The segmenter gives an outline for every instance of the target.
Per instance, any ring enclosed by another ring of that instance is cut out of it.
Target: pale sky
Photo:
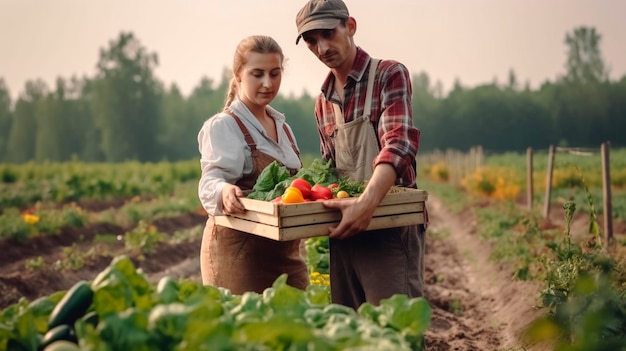
[[[69,78],[73,75],[93,77],[100,49],[105,47],[123,31],[131,31],[150,52],[157,52],[160,62],[154,74],[167,85],[175,82],[186,96],[206,76],[216,81],[220,80],[224,69],[230,67],[235,46],[243,37],[254,34],[265,34],[274,37],[282,47],[287,58],[281,91],[285,95],[293,93],[298,97],[303,90],[316,93],[328,69],[302,44],[295,45],[296,30],[295,15],[306,0],[0,0],[0,78],[4,78],[14,98],[23,91],[26,80],[43,79],[53,90],[56,77]],[[509,70],[513,69],[522,85],[528,81],[534,88],[563,74],[566,57],[565,34],[580,26],[593,26],[602,37],[601,50],[613,81],[626,75],[626,0],[345,0],[353,17],[357,20],[356,43],[375,57],[396,59],[404,63],[412,73],[427,72],[433,82],[439,80],[447,92],[457,77],[467,88],[493,81],[506,82]]]

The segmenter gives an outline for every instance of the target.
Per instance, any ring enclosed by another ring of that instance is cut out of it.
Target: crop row
[[[60,340],[68,340],[80,346],[80,350],[339,350],[353,349],[414,350],[422,345],[424,333],[429,326],[431,310],[426,300],[422,298],[409,299],[404,295],[396,295],[381,302],[380,306],[365,304],[356,311],[343,306],[328,303],[328,289],[312,284],[305,292],[286,285],[286,276],[279,277],[272,286],[260,294],[250,292],[235,296],[225,289],[203,285],[187,280],[175,281],[165,276],[156,284],[150,284],[127,257],[119,256],[91,282],[81,281],[71,289],[40,298],[31,302],[24,300],[10,306],[0,313],[0,349],[35,351]]]
[[[199,164],[195,161],[149,163],[129,162],[116,164],[106,163],[87,163],[77,162],[55,163],[31,163],[19,165],[9,164],[0,164],[0,208],[10,207],[27,207],[37,202],[67,202],[85,200],[97,200],[123,198],[131,198],[135,196],[155,196],[171,192],[177,184],[192,181],[197,181],[200,176]]]

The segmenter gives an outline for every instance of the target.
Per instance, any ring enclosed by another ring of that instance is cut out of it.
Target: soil
[[[467,210],[454,214],[431,193],[427,202],[431,223],[428,233],[450,233],[439,237],[427,235],[426,258],[426,296],[433,310],[431,325],[426,334],[427,351],[520,350],[544,351],[546,347],[525,344],[520,337],[525,327],[543,312],[534,308],[540,287],[533,283],[512,280],[512,270],[489,260],[491,247],[476,235],[476,224]],[[166,274],[176,279],[184,277],[200,282],[199,261],[200,238],[177,244],[158,244],[152,254],[144,254],[128,251],[117,237],[129,229],[112,224],[101,223],[82,228],[65,228],[59,234],[36,237],[22,243],[5,241],[0,243],[2,249],[0,257],[0,311],[23,297],[29,300],[67,289],[80,280],[91,280],[110,263],[114,256],[124,254],[132,258],[136,265],[144,271],[150,281],[155,282]],[[203,225],[207,216],[201,212],[155,221],[158,230],[171,235],[176,231]],[[55,263],[67,256],[67,247],[86,253],[82,268],[75,270],[57,270]],[[25,269],[36,259],[41,261],[36,269]],[[109,236],[111,240],[93,241],[97,235],[100,239]],[[93,210],[115,205],[99,206],[93,203]]]

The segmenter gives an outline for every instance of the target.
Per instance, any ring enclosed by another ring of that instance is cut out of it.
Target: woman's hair
[[[278,43],[271,37],[263,35],[255,35],[244,38],[240,42],[235,51],[233,62],[233,75],[230,81],[228,93],[226,97],[224,109],[228,108],[237,94],[238,87],[237,76],[242,68],[247,62],[249,52],[262,53],[260,54],[275,53],[279,54],[281,62],[281,67],[284,60],[284,55],[282,49]]]

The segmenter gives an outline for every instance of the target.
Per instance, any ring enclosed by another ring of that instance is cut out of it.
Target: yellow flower
[[[330,286],[329,274],[322,274],[318,272],[312,272],[310,275],[310,283],[311,285]]]
[[[31,224],[34,224],[39,222],[39,217],[35,215],[31,214],[24,214],[22,215],[24,222]]]

